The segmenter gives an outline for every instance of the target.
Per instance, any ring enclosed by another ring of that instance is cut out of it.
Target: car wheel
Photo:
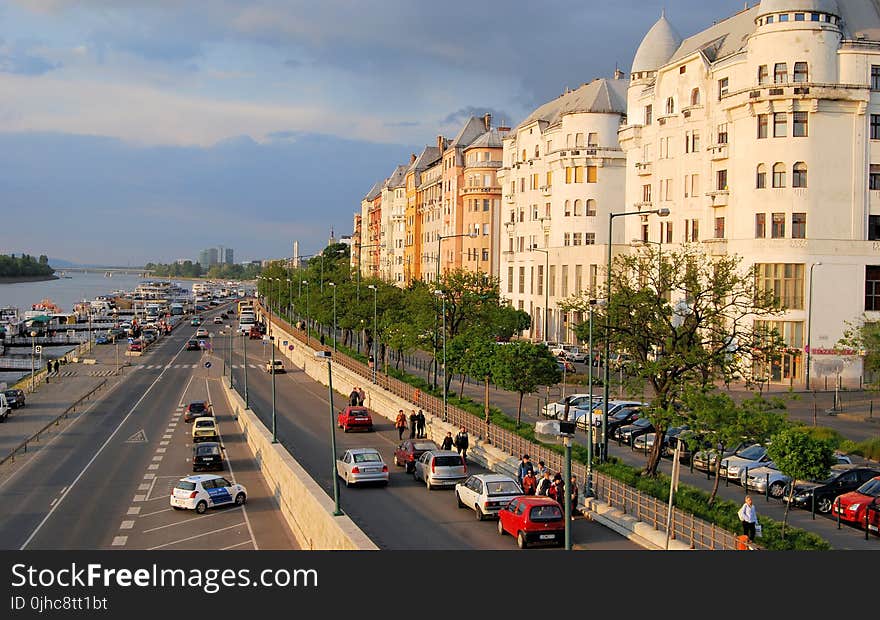
[[[235,504],[240,506],[245,504],[246,502],[246,494],[242,492],[241,492],[236,495],[235,500]]]
[[[484,514],[478,505],[475,505],[474,507],[476,515],[476,519],[479,521],[483,521],[485,519],[485,515]]]
[[[457,491],[455,493],[458,508],[463,509],[461,508],[465,508],[465,504],[461,501],[460,497]]]
[[[503,525],[500,519],[499,519],[497,523],[497,530],[499,535],[504,536],[505,532]]]
[[[199,514],[204,514],[206,511],[207,507],[207,503],[203,500],[198,502],[195,508],[195,511]]]
[[[517,535],[517,544],[520,549],[526,549],[528,544],[524,534],[521,530]]]
[[[769,488],[769,496],[779,500],[784,495],[785,484],[781,482],[777,481],[772,483]]]
[[[833,503],[831,498],[827,496],[822,496],[824,497],[819,498],[816,504],[816,510],[822,514],[826,514],[830,513]]]

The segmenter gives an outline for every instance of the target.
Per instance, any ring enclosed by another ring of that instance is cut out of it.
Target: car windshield
[[[364,417],[368,416],[368,413],[366,409],[350,409],[349,411],[349,415],[353,417]]]
[[[188,481],[179,481],[175,488],[187,491],[193,491],[196,487],[195,483]]]
[[[195,412],[201,412],[205,410],[205,406],[203,402],[195,402],[190,404],[190,411]]]
[[[379,454],[374,452],[367,452],[363,453],[354,453],[354,462],[358,463],[371,462],[380,462],[381,458]]]
[[[434,461],[434,465],[440,467],[447,467],[462,466],[462,460],[460,456],[451,456],[439,456],[435,457]]]
[[[437,445],[432,442],[417,442],[413,444],[413,449],[419,451],[426,451],[428,450],[437,449]]]
[[[646,427],[651,425],[651,422],[646,418],[640,418],[634,422],[634,426],[642,427]]]
[[[618,412],[612,415],[612,419],[618,420],[622,420],[627,418],[633,411],[625,409]]]
[[[517,494],[523,493],[518,485],[513,480],[502,480],[500,481],[490,481],[486,483],[487,492],[490,497],[495,496]]]
[[[529,514],[531,520],[537,522],[554,521],[562,519],[562,513],[560,507],[557,505],[551,505],[536,506],[532,507]]]
[[[737,457],[738,456],[744,459],[751,460],[758,460],[764,456],[766,452],[765,448],[759,445],[755,444],[737,453]]]
[[[200,428],[205,427],[213,427],[214,425],[213,421],[209,420],[200,420],[196,422],[196,426]]]
[[[862,494],[874,497],[880,497],[880,478],[876,478],[867,482],[857,489],[858,492]]]
[[[218,446],[214,445],[204,445],[204,444],[196,447],[196,454],[200,456],[213,455],[218,455],[220,451]]]

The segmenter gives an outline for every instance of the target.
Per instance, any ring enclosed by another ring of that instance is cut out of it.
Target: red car
[[[394,464],[398,466],[405,466],[406,473],[412,473],[415,461],[426,451],[435,450],[440,450],[439,446],[433,441],[425,439],[406,439],[399,444],[395,450],[394,455]]]
[[[553,499],[543,496],[521,496],[511,500],[509,504],[498,512],[498,531],[501,536],[508,533],[516,537],[519,548],[523,549],[532,544],[550,544],[563,545],[565,528],[564,516],[559,504]]]
[[[366,407],[358,406],[348,406],[339,413],[337,419],[337,426],[343,429],[346,434],[350,430],[358,430],[373,431],[373,423],[371,415],[369,411]]]
[[[840,520],[860,526],[865,524],[867,509],[872,508],[868,517],[869,522],[868,527],[873,531],[877,532],[880,527],[880,475],[866,482],[856,490],[839,496],[833,504],[831,514],[836,517],[839,513]]]
[[[129,351],[136,352],[141,352],[143,351],[143,347],[142,342],[136,340],[129,344]]]

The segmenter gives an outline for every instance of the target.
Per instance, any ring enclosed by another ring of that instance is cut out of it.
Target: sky
[[[686,37],[744,8],[742,0],[616,0],[612,2],[409,0],[0,0],[0,222],[17,233],[3,236],[0,251],[48,255],[84,264],[131,265],[196,258],[200,249],[221,245],[235,249],[235,261],[290,256],[296,239],[303,255],[321,250],[333,227],[337,238],[352,232],[353,217],[368,189],[441,135],[453,137],[471,115],[493,114],[493,122],[515,126],[539,105],[598,77],[610,77],[618,65],[627,75],[639,42],[663,11],[680,34]]]

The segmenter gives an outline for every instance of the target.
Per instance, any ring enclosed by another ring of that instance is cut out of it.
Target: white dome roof
[[[762,0],[758,12],[759,17],[767,14],[774,13],[795,11],[827,13],[840,16],[839,8],[836,0]]]
[[[663,14],[645,36],[636,53],[630,73],[636,73],[650,71],[655,71],[666,63],[673,55],[681,44],[682,39]]]

